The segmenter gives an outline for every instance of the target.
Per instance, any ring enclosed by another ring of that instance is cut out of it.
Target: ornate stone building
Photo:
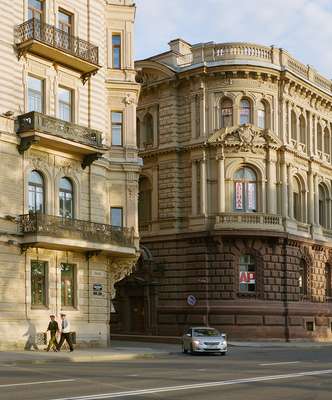
[[[133,277],[119,284],[119,296],[116,305],[120,315],[125,315],[135,277],[141,278],[141,318],[144,331],[162,335],[180,334],[187,326],[209,324],[220,328],[234,338],[309,338],[323,340],[332,340],[332,216],[331,212],[332,172],[332,82],[319,74],[316,70],[297,61],[286,50],[245,43],[216,44],[212,42],[192,46],[181,39],[170,41],[170,50],[135,63],[142,89],[137,115],[137,133],[144,165],[140,178],[139,221],[142,244],[151,252],[152,267],[139,268]],[[114,328],[127,332],[135,330],[129,323],[120,318]]]
[[[139,170],[135,131],[136,109],[139,87],[135,80],[133,56],[133,31],[135,8],[132,0],[3,0],[1,4],[0,77],[1,88],[0,105],[0,189],[0,323],[1,347],[33,348],[40,337],[38,332],[45,332],[50,314],[66,313],[79,345],[106,345],[109,340],[109,318],[115,282],[130,272],[136,261],[138,252],[137,201]]]

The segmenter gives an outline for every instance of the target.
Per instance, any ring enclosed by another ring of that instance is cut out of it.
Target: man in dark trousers
[[[70,325],[67,319],[65,314],[60,314],[61,318],[61,335],[60,340],[57,347],[57,350],[60,351],[62,345],[65,340],[66,340],[69,346],[71,352],[74,350],[73,345],[71,340]]]
[[[47,331],[50,331],[50,338],[46,351],[48,351],[52,348],[55,351],[57,351],[57,348],[58,344],[56,338],[56,334],[59,330],[58,324],[56,320],[55,322],[55,317],[54,315],[50,315],[50,317],[51,321],[50,321],[48,326]]]

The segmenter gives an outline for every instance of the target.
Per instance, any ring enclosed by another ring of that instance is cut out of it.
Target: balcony
[[[83,160],[82,167],[84,168],[100,157],[106,152],[107,148],[102,143],[102,133],[96,130],[64,121],[47,115],[36,112],[32,112],[21,115],[17,118],[17,134],[21,137],[21,142],[18,146],[18,151],[22,154],[29,149],[32,144],[36,144],[57,150],[83,155]]]
[[[216,216],[216,220],[215,229],[238,230],[246,230],[250,229],[261,231],[276,231],[280,232],[284,230],[282,218],[280,215],[276,215],[261,213],[234,213],[223,213]]]
[[[122,228],[114,227],[110,225],[49,215],[36,213],[31,213],[19,216],[19,227],[20,231],[24,236],[22,243],[22,248],[36,247],[59,250],[85,252],[103,252],[107,254],[134,255],[136,250],[134,244],[134,230],[131,228]]]
[[[86,41],[71,35],[53,26],[36,19],[30,19],[15,28],[15,41],[17,48],[19,58],[29,52],[67,67],[75,70],[79,72],[84,83],[90,76],[95,74],[99,70],[98,59],[98,47]]]

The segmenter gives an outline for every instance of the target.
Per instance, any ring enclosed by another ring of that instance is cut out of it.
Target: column
[[[307,125],[306,123],[307,128],[307,132],[308,138],[307,136],[308,144],[308,152],[309,156],[312,156],[314,153],[314,141],[313,128],[312,119],[312,115],[310,111],[308,111],[307,114]]]
[[[191,138],[194,139],[196,138],[196,96],[195,94],[191,94],[191,100],[190,104],[191,110]]]
[[[205,86],[203,82],[202,92],[201,90],[199,97],[200,105],[200,135],[201,137],[205,137],[206,135],[206,97]]]
[[[314,176],[314,203],[315,221],[315,225],[319,226],[319,189],[318,176],[316,173]]]
[[[276,203],[277,201],[276,196],[277,196],[275,183],[276,185],[276,174],[275,163],[271,160],[269,155],[269,157],[267,163],[267,197],[266,195],[267,201],[267,213],[272,214],[276,214]]]
[[[153,222],[158,221],[159,217],[158,195],[159,190],[158,179],[158,167],[159,166],[155,165],[152,170],[152,200],[151,205],[152,211],[151,215],[152,219]]]
[[[283,134],[282,139],[284,146],[288,141],[287,125],[287,121],[288,113],[287,115],[288,110],[286,101],[283,101],[282,106],[282,122],[281,120],[282,126],[282,134]]]
[[[293,181],[292,172],[292,166],[290,165],[289,164],[287,168],[288,176],[288,208],[289,206],[288,212],[289,218],[293,219],[294,217],[294,213],[293,194],[293,188],[292,179]]]
[[[292,127],[291,114],[291,106],[289,102],[287,102],[287,107],[288,123],[288,130],[287,135],[288,141],[287,139],[288,144],[291,144],[291,131]]]
[[[193,159],[192,164],[192,207],[192,213],[191,211],[192,216],[196,216],[197,214],[197,161]]]
[[[314,210],[315,206],[314,201],[315,201],[314,194],[314,179],[312,170],[310,170],[308,174],[308,202],[307,206],[308,214],[308,223],[313,225],[315,221],[315,215]]]
[[[201,205],[200,209],[202,215],[207,215],[207,189],[206,164],[206,160],[204,156],[200,164],[201,168],[200,169],[200,192],[201,196],[200,197]]]
[[[225,158],[221,157],[217,159],[218,180],[218,213],[222,213],[225,212],[225,182],[224,159]]]
[[[313,142],[313,152],[316,156],[317,154],[317,122],[316,117],[317,116],[313,115],[312,124]]]
[[[284,161],[281,165],[281,203],[282,215],[285,219],[288,215],[288,198],[287,194],[288,190],[287,185],[287,166],[285,162]]]

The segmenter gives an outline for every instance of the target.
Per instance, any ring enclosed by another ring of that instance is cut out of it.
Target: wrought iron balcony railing
[[[53,26],[43,22],[37,19],[33,18],[16,27],[15,30],[15,39],[17,45],[21,45],[32,40],[36,40],[54,48],[58,49],[75,57],[77,57],[87,62],[98,66],[98,47],[88,42],[59,29]]]
[[[130,247],[134,247],[134,232],[133,228],[123,228],[115,227],[111,225],[61,217],[48,215],[39,213],[30,213],[19,216],[19,225],[21,233],[26,234],[35,234],[38,236],[46,236],[63,239],[78,240],[89,242],[99,243]]]
[[[102,139],[102,133],[96,130],[64,121],[38,112],[31,112],[29,113],[18,116],[17,121],[17,133],[23,133],[31,131],[37,131],[49,135],[55,136],[82,144],[102,149],[103,148]]]

